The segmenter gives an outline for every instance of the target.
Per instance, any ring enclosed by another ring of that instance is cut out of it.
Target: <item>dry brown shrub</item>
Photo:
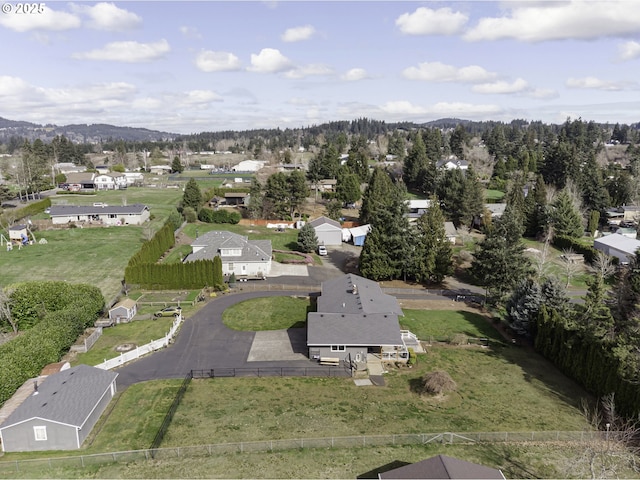
[[[425,374],[422,378],[424,392],[428,394],[437,395],[454,391],[458,388],[456,382],[452,379],[448,373],[442,370],[438,370]]]

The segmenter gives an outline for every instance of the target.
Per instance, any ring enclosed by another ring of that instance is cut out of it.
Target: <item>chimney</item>
[[[38,384],[37,380],[34,380],[34,391],[33,395],[38,395],[39,391],[38,393]]]

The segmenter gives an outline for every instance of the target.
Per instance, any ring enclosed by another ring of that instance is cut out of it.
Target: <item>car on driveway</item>
[[[164,317],[179,316],[181,313],[181,307],[177,306],[170,306],[158,311],[153,314],[154,318]]]
[[[318,245],[318,255],[323,256],[329,255],[328,254],[326,247],[324,245],[320,245],[319,247]]]

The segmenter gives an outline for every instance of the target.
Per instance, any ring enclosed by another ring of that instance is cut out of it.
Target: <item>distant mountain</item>
[[[58,135],[63,135],[74,143],[97,143],[118,140],[143,142],[148,141],[162,141],[173,140],[178,134],[151,130],[143,128],[121,127],[105,124],[76,124],[61,126],[49,124],[43,125],[22,121],[11,120],[0,117],[0,143],[5,143],[13,137],[27,138],[31,141],[38,139],[48,143]]]

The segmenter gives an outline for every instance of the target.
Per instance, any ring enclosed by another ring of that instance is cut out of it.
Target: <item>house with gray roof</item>
[[[322,282],[321,293],[317,300],[317,311],[309,313],[307,325],[307,343],[310,359],[332,358],[350,362],[359,362],[365,360],[368,353],[376,354],[384,361],[399,361],[406,362],[408,358],[408,351],[404,343],[398,319],[403,312],[395,297],[383,293],[377,283],[353,274],[349,274]]]
[[[0,441],[4,452],[58,450],[79,449],[87,437],[116,392],[116,381],[117,373],[85,365],[79,365],[48,376],[40,384],[34,383],[34,390],[6,419],[0,426]]]
[[[265,279],[271,271],[272,251],[271,240],[250,240],[245,236],[227,231],[212,231],[196,238],[191,245],[193,251],[185,258],[185,262],[208,259],[212,260],[215,256],[221,256],[223,275],[230,276],[233,272],[238,279],[255,278]]]
[[[121,206],[110,206],[102,203],[98,203],[92,206],[62,205],[51,206],[49,214],[54,225],[63,225],[71,223],[97,223],[105,225],[139,225],[149,220],[150,214],[149,207],[142,204],[136,204]]]
[[[610,256],[616,257],[624,264],[628,263],[640,247],[640,240],[629,238],[618,233],[607,235],[594,240],[594,249],[601,251]]]
[[[342,245],[342,228],[339,222],[324,216],[322,216],[309,222],[314,229],[319,245],[333,246]]]
[[[469,462],[444,455],[438,455],[425,460],[403,466],[378,474],[378,478],[382,480],[411,479],[487,479],[504,480],[505,478],[500,470]]]

